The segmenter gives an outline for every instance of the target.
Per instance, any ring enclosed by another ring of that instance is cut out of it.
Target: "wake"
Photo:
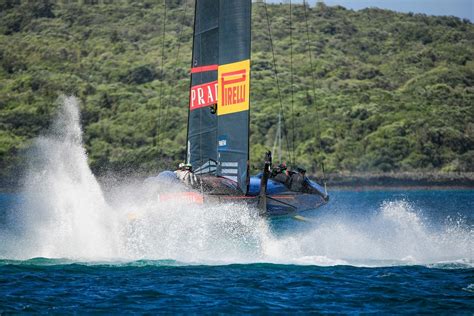
[[[303,229],[276,232],[265,218],[258,217],[256,211],[236,204],[225,204],[198,206],[159,201],[159,192],[173,190],[163,184],[137,181],[108,187],[106,195],[88,166],[86,152],[83,146],[78,103],[74,97],[63,98],[63,103],[52,129],[48,134],[37,139],[30,158],[31,162],[23,193],[26,201],[10,221],[8,230],[0,233],[0,258],[19,260],[41,257],[94,262],[113,262],[147,260],[170,260],[187,264],[274,263],[285,264],[377,266],[458,263],[465,266],[473,267],[474,228],[462,222],[447,222],[440,228],[429,227],[410,203],[402,200],[383,203],[376,214],[358,222],[338,215],[328,215],[318,222],[309,224]]]

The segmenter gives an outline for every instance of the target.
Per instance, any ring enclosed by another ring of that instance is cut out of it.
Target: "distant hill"
[[[295,163],[306,166],[310,171],[323,163],[327,172],[390,172],[394,171],[474,172],[474,27],[471,22],[453,17],[437,17],[375,9],[355,11],[321,5],[308,8],[308,34],[306,30],[304,6],[293,6],[293,45],[294,101],[291,105],[289,5],[267,5],[283,102],[285,128],[290,150],[294,147]],[[97,175],[109,171],[151,173],[163,168],[172,168],[185,158],[187,105],[194,3],[175,0],[167,2],[166,22],[162,1],[93,1],[67,2],[0,0],[0,178],[5,184],[25,164],[22,154],[40,132],[46,130],[53,120],[58,94],[73,94],[80,98],[85,141],[92,169]],[[263,3],[255,3],[253,10],[252,43],[251,141],[252,163],[257,166],[265,150],[273,145],[280,106],[276,82],[273,73],[271,49]],[[312,54],[313,70],[309,63],[308,37]],[[86,4],[97,2],[115,2],[108,4]],[[290,159],[286,151],[283,159]]]

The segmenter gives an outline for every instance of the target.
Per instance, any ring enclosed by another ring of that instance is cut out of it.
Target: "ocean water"
[[[78,107],[75,98],[64,98],[56,123],[37,140],[29,155],[30,165],[24,176],[22,189],[15,193],[0,193],[0,312],[110,313],[203,312],[241,313],[290,312],[353,313],[452,313],[470,315],[474,314],[474,190],[416,190],[330,191],[332,201],[324,207],[304,213],[307,221],[298,221],[290,217],[268,219],[257,216],[255,211],[237,204],[206,205],[202,206],[161,199],[162,194],[180,190],[136,179],[123,182],[107,181],[100,185],[88,167],[86,153],[83,147]]]
[[[173,233],[173,225],[179,225],[180,220],[167,228],[159,227],[155,233],[157,238],[180,238],[171,244],[158,243],[154,252],[154,243],[133,250],[126,256],[108,257],[93,253],[88,257],[80,248],[80,239],[71,249],[61,248],[62,240],[45,239],[44,249],[58,248],[53,256],[45,250],[25,250],[20,239],[10,240],[4,234],[0,254],[0,312],[202,312],[303,312],[348,313],[370,312],[381,313],[454,313],[470,315],[474,312],[473,207],[474,192],[470,191],[335,191],[328,207],[305,213],[313,222],[302,222],[287,218],[269,220],[262,240],[256,241],[259,227],[251,225],[239,231],[234,227],[226,233],[216,233],[220,238],[206,237],[193,241],[183,229]],[[24,202],[22,194],[1,194],[0,199],[2,231],[8,231],[5,214]],[[217,222],[213,225],[232,226],[235,222]],[[197,230],[202,229],[204,223],[197,223]],[[31,242],[41,248],[40,240]],[[139,238],[144,241],[149,231]]]

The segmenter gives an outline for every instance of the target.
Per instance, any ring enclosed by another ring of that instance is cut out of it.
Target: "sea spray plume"
[[[376,266],[410,264],[431,264],[443,261],[454,262],[462,261],[470,265],[474,264],[472,250],[474,246],[474,232],[473,227],[457,222],[450,222],[440,227],[432,227],[426,224],[425,219],[414,208],[411,204],[403,200],[384,202],[380,207],[378,212],[358,221],[341,215],[331,216],[326,216],[316,224],[302,232],[286,234],[275,239],[271,239],[265,246],[267,258],[272,261],[302,264],[330,265],[339,264],[347,264],[359,266]]]
[[[41,257],[97,258],[113,256],[115,250],[114,231],[114,222],[109,220],[111,213],[106,204],[100,187],[87,163],[87,156],[82,144],[82,131],[80,125],[80,119],[78,102],[75,97],[60,97],[61,106],[50,131],[37,139],[31,152],[31,163],[25,183],[24,193],[27,201],[27,205],[23,213],[24,219],[24,237],[28,240],[20,256]]]

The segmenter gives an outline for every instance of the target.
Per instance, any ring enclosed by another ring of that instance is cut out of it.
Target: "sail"
[[[191,71],[191,84],[188,129],[188,159],[196,173],[211,173],[237,182],[239,188],[243,193],[247,192],[249,178],[248,171],[249,149],[249,108],[250,82],[251,0],[196,0],[196,8],[193,47],[193,63]]]
[[[219,60],[218,79],[219,92],[217,113],[218,117],[218,175],[231,179],[237,182],[242,192],[246,193],[248,185],[249,137],[249,107],[250,85],[251,11],[251,0],[220,0]]]
[[[187,163],[191,164],[196,173],[215,173],[217,160],[217,117],[215,113],[211,113],[209,106],[217,103],[217,73],[219,60],[218,56],[219,50],[219,8],[218,1],[214,0],[197,0],[195,4],[195,16],[192,57],[191,80],[190,102],[188,120],[187,155]]]

